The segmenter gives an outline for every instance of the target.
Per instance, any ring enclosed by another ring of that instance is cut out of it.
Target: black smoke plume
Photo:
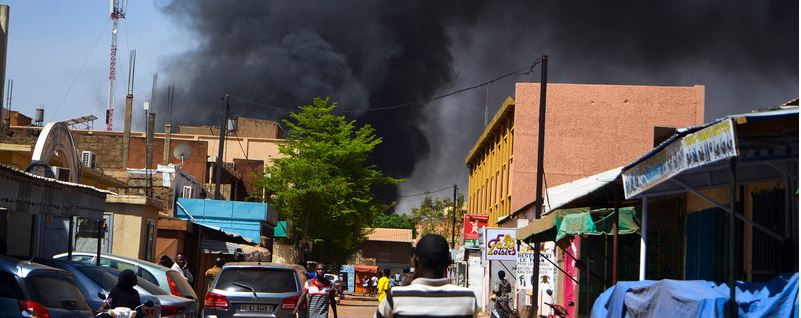
[[[221,94],[229,91],[234,97],[232,112],[237,115],[279,120],[288,112],[280,108],[307,103],[315,96],[332,96],[345,109],[358,110],[426,99],[452,89],[467,86],[527,64],[541,54],[550,54],[549,80],[556,82],[668,85],[706,85],[706,119],[780,103],[798,96],[798,1],[769,0],[765,1],[447,1],[249,1],[173,0],[162,10],[197,37],[198,46],[168,60],[167,74],[177,85],[174,121],[183,124],[217,124]],[[389,175],[410,178],[399,192],[409,194],[456,184],[466,190],[466,169],[461,162],[483,129],[483,103],[488,98],[491,112],[508,96],[514,96],[514,81],[538,81],[536,76],[516,76],[492,85],[487,98],[483,88],[427,105],[419,104],[389,111],[353,113],[360,122],[372,124],[384,139],[373,160]],[[255,106],[242,100],[273,106]],[[409,208],[401,200],[400,212]]]

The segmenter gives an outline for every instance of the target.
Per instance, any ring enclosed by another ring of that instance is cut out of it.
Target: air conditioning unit
[[[182,198],[192,198],[193,192],[193,187],[191,186],[184,186],[182,192]]]
[[[60,167],[52,167],[52,172],[53,170],[54,177],[56,180],[65,181],[69,181],[70,173],[70,169],[68,169]]]
[[[90,168],[94,169],[96,166],[96,156],[94,152],[88,151],[82,151],[81,156],[81,161],[84,166]]]

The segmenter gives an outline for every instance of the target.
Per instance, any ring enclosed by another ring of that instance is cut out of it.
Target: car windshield
[[[117,283],[120,271],[102,267],[80,266],[78,270],[89,277],[92,280],[101,286],[105,290],[110,291]],[[137,286],[139,287],[147,293],[151,295],[168,295],[170,294],[159,287],[140,277],[137,280]]]
[[[88,306],[79,290],[69,278],[57,275],[48,275],[44,276],[33,276],[25,278],[25,283],[30,293],[30,299],[48,308],[57,308],[71,310],[89,310]]]
[[[290,269],[285,269],[258,267],[230,267],[222,270],[214,288],[234,292],[250,292],[251,290],[242,286],[243,284],[253,288],[257,292],[276,293],[297,292],[298,289],[295,277],[295,271]]]

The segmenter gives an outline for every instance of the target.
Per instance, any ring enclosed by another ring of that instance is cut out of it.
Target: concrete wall
[[[293,245],[284,239],[277,239],[273,244],[273,250],[272,261],[276,263],[287,264],[298,264],[299,256]]]
[[[392,272],[402,272],[403,268],[407,267],[411,267],[412,243],[373,241],[367,241],[362,244],[360,249],[362,257],[375,259],[380,271],[383,271],[384,266],[390,268]]]
[[[208,151],[208,143],[200,141],[177,140],[171,136],[170,149],[170,163],[177,164],[181,164],[181,160],[175,159],[172,155],[173,151],[177,145],[182,144],[188,145],[192,152],[189,158],[185,158],[183,164],[182,169],[190,174],[197,179],[203,181],[207,180],[208,176],[206,165],[207,161],[206,155]],[[141,169],[145,169],[146,149],[146,139],[142,137],[131,137],[129,151],[129,161],[128,168]],[[154,139],[153,156],[153,165],[150,167],[155,169],[157,164],[162,164],[164,144],[164,138]]]
[[[250,137],[265,138],[280,139],[284,137],[283,131],[277,122],[273,121],[239,117],[237,120],[238,129],[237,130],[236,135],[242,137]]]
[[[544,170],[547,186],[551,187],[601,172],[629,163],[653,148],[654,127],[684,127],[702,124],[704,120],[704,87],[699,85],[688,87],[573,84],[548,84],[545,136]],[[510,177],[511,211],[516,211],[535,200],[535,190],[540,90],[540,85],[532,83],[517,83],[516,88],[514,127],[514,160]]]

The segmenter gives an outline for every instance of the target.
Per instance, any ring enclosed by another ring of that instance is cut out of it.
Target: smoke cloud
[[[217,123],[221,94],[231,92],[233,114],[280,121],[289,112],[280,108],[307,103],[315,96],[332,96],[344,109],[359,110],[421,100],[489,79],[532,62],[540,54],[549,54],[549,80],[553,82],[661,85],[706,85],[706,119],[777,104],[798,96],[798,1],[619,1],[614,3],[591,1],[407,1],[385,2],[343,1],[238,1],[234,2],[174,0],[162,10],[197,37],[198,46],[167,60],[167,76],[177,84],[173,121],[183,124]],[[483,129],[485,101],[489,105],[490,117],[507,96],[514,96],[514,83],[538,81],[538,74],[513,76],[483,89],[478,89],[435,102],[385,111],[352,113],[359,122],[372,124],[384,141],[372,159],[389,175],[408,178],[409,182],[386,192],[391,197],[414,194],[457,184],[464,191],[467,187],[467,171],[462,161]],[[406,212],[422,197],[399,197],[398,212]],[[251,105],[242,100],[277,106],[273,108]],[[437,195],[451,196],[447,191]]]

